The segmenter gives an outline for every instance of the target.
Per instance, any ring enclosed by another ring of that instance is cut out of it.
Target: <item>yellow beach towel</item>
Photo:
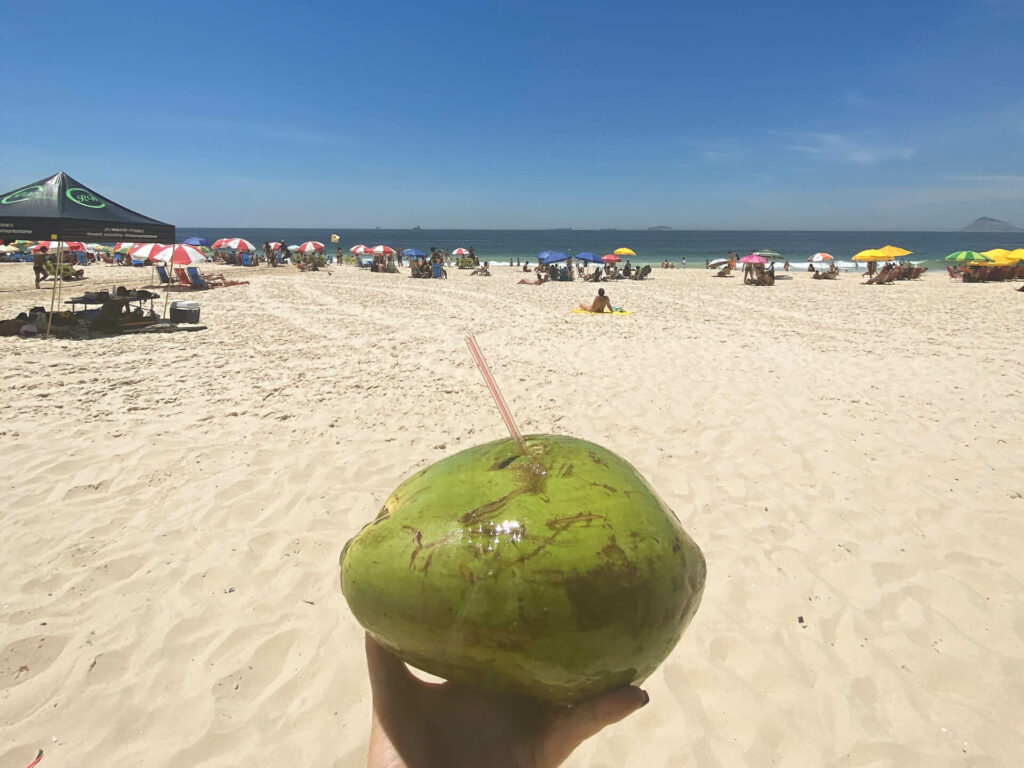
[[[581,308],[572,309],[572,314],[597,315],[630,315],[631,312],[614,307],[612,312],[599,312],[601,313],[587,311]]]

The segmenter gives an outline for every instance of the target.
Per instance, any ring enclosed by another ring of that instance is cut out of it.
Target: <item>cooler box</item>
[[[192,301],[176,301],[171,303],[170,308],[170,320],[173,322],[198,324],[200,317],[200,308],[198,302]]]

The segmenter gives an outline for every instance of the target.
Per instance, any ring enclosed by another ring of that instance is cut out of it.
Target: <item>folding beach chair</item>
[[[160,283],[164,285],[170,285],[170,279],[166,267],[162,265],[156,266],[156,271],[160,280]]]
[[[251,255],[245,252],[242,256],[242,265],[248,267],[253,265]]]

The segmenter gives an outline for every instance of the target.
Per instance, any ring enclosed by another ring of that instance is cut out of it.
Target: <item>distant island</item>
[[[1014,225],[1004,221],[988,217],[980,217],[965,227],[960,231],[969,232],[1022,232],[1024,230]]]
[[[672,230],[672,227],[661,225],[662,226],[656,226],[648,227],[646,231],[667,231]]]

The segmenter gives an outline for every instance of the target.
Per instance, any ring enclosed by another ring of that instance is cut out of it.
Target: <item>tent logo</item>
[[[40,184],[23,188],[7,195],[0,200],[0,204],[12,204],[26,201],[43,196],[43,188]]]
[[[74,187],[66,190],[66,195],[69,199],[78,204],[86,207],[98,209],[106,207],[106,203],[89,191],[82,188]]]

